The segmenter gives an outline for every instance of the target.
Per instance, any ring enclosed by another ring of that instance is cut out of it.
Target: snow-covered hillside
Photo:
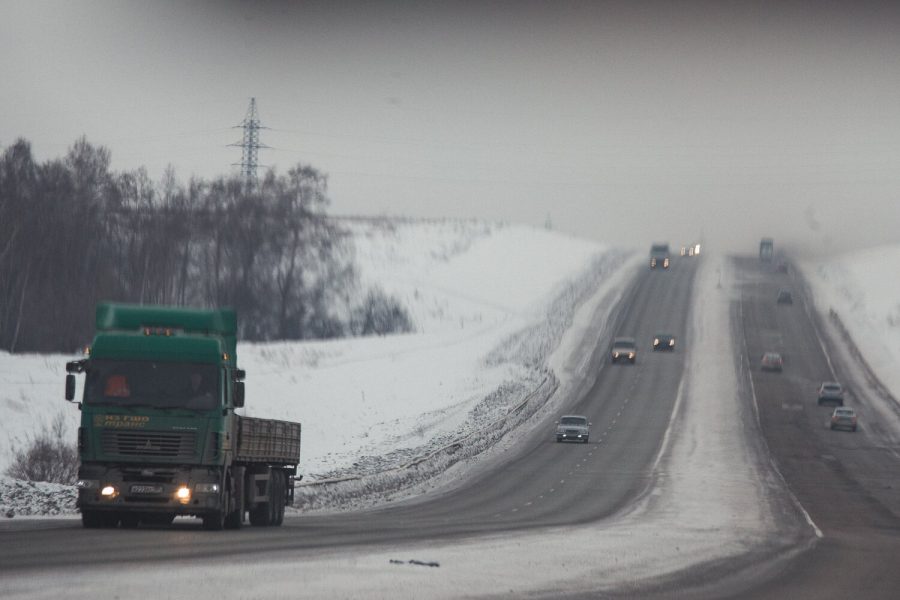
[[[824,261],[805,261],[800,265],[813,291],[814,302],[821,313],[828,314],[833,310],[848,331],[873,371],[895,398],[900,398],[900,370],[896,369],[900,361],[900,279],[896,275],[897,266],[900,262],[900,245],[886,245],[837,256]]]
[[[410,311],[416,330],[412,334],[298,343],[238,344],[239,362],[248,373],[246,414],[303,422],[301,470],[307,480],[367,472],[404,463],[444,441],[478,426],[478,422],[502,412],[541,380],[541,346],[558,340],[567,326],[558,316],[570,316],[581,294],[589,292],[582,283],[588,273],[611,273],[621,262],[622,255],[601,244],[531,227],[470,221],[412,221],[383,219],[346,221],[354,240],[363,289],[376,284],[399,299]],[[0,471],[5,471],[11,461],[11,448],[21,445],[61,412],[73,437],[80,413],[62,400],[65,355],[0,355],[0,409],[6,417],[0,421]],[[532,333],[532,343],[525,345],[514,335],[528,328],[544,327]],[[510,384],[515,393],[499,397],[491,393]]]

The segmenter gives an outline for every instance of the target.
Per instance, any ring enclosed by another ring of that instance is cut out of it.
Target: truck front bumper
[[[161,468],[157,469],[149,468],[143,469],[144,475],[135,476],[135,470],[130,468],[106,467],[82,467],[79,474],[77,507],[82,510],[153,513],[201,516],[221,509],[223,495],[218,476],[211,468],[187,468],[181,469]]]

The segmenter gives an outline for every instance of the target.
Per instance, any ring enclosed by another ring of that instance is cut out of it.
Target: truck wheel
[[[82,523],[84,528],[99,528],[104,526],[104,522],[103,515],[96,511],[82,511],[81,515],[82,517]]]
[[[225,523],[225,513],[221,510],[217,510],[202,516],[202,523],[203,529],[213,531],[223,530]]]
[[[240,477],[229,480],[232,486],[233,500],[235,505],[230,513],[225,517],[225,529],[240,529],[243,523],[244,503],[244,495],[242,482]]]

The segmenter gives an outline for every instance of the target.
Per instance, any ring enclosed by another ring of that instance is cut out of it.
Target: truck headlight
[[[189,502],[191,497],[191,491],[189,487],[182,485],[176,490],[175,495],[176,499],[185,504]]]
[[[76,488],[81,489],[95,489],[99,488],[99,480],[92,480],[78,479],[75,484]]]
[[[110,485],[105,485],[101,490],[101,496],[108,498],[115,498],[118,494],[117,490],[114,486]]]
[[[197,483],[194,488],[196,493],[218,493],[220,488],[218,483]]]

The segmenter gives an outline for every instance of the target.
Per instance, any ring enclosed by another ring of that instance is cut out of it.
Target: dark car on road
[[[817,404],[821,406],[825,404],[834,404],[838,406],[843,406],[844,402],[844,391],[840,383],[834,382],[823,382],[818,389],[818,395]]]
[[[585,416],[577,415],[567,415],[561,417],[557,423],[556,438],[557,442],[571,441],[576,442],[588,443],[591,424]]]
[[[778,293],[776,300],[777,304],[785,304],[789,305],[793,304],[792,294],[789,290],[781,289]]]
[[[653,350],[674,351],[676,342],[674,335],[663,333],[657,333],[653,340]]]
[[[628,361],[633,364],[636,362],[637,345],[634,338],[628,337],[617,337],[614,340],[611,352],[611,359],[612,363],[617,363],[620,361]]]
[[[857,417],[855,411],[851,408],[841,406],[835,408],[830,419],[830,429],[834,430],[844,428],[853,431],[857,431]]]

